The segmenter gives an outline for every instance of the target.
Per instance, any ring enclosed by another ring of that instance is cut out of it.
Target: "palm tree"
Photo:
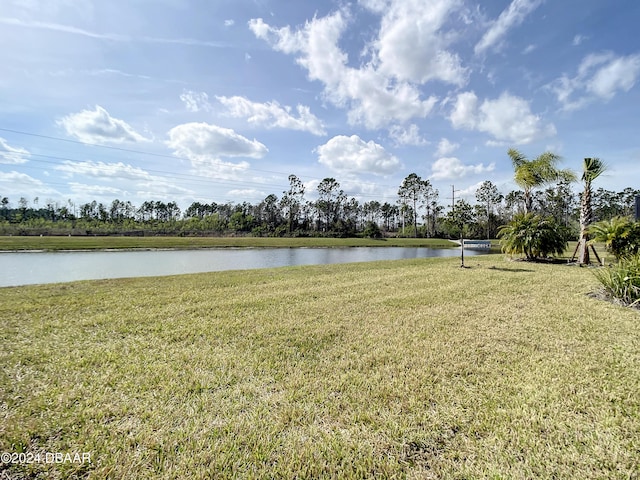
[[[533,201],[532,190],[553,182],[562,180],[570,182],[576,179],[575,174],[570,170],[561,170],[556,167],[560,160],[559,156],[551,152],[545,152],[533,160],[528,160],[522,153],[517,150],[512,148],[508,152],[509,157],[511,158],[515,173],[514,178],[516,184],[522,188],[524,192],[525,213],[531,212]]]
[[[584,158],[583,165],[582,181],[584,182],[584,189],[581,201],[580,226],[580,236],[578,246],[578,264],[589,264],[590,260],[589,256],[588,245],[589,235],[588,228],[593,219],[592,202],[592,182],[602,174],[606,169],[606,165],[598,158]]]

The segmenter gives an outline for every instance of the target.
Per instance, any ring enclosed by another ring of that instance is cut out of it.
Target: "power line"
[[[190,162],[189,158],[178,156],[125,148],[80,141],[34,133],[0,127],[0,131],[21,135],[67,143],[105,149],[127,153],[130,153],[174,160],[176,159]],[[288,177],[290,173],[259,169],[250,167],[242,170],[262,173],[266,173]],[[370,182],[358,181],[358,184],[374,186],[382,188],[397,188],[397,186],[386,185],[374,182]],[[296,175],[297,177],[312,180],[318,180],[318,178],[306,175]],[[376,197],[373,195],[358,193],[359,196]],[[60,158],[58,159],[73,161],[80,161],[72,159]],[[43,155],[39,155],[49,158],[58,158],[53,156]],[[229,164],[229,168],[234,168],[234,164]],[[171,172],[164,172],[173,176],[175,174]],[[29,153],[31,157],[39,154]],[[242,168],[238,166],[235,168]],[[153,171],[148,169],[144,170]]]

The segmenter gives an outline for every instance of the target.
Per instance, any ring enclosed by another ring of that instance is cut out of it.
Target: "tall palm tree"
[[[560,160],[559,156],[551,152],[546,152],[532,160],[528,160],[522,153],[517,150],[512,148],[508,152],[509,157],[511,158],[515,173],[514,178],[516,184],[522,188],[524,192],[525,213],[531,212],[533,201],[532,190],[553,182],[560,181],[575,181],[576,177],[574,173],[570,170],[561,170],[556,167]]]
[[[583,171],[581,179],[584,183],[584,189],[581,201],[580,226],[580,236],[578,246],[578,258],[577,260],[579,264],[588,264],[590,261],[588,247],[589,234],[588,229],[593,220],[592,201],[592,182],[600,176],[606,169],[606,165],[598,158],[584,158],[583,165]]]

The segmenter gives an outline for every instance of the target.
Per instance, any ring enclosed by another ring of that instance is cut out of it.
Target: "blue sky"
[[[0,16],[0,196],[8,196],[14,206],[21,195],[38,203],[128,200],[139,206],[145,200],[177,201],[183,209],[192,202],[258,202],[271,193],[280,197],[293,173],[307,185],[308,198],[313,199],[316,186],[325,177],[335,177],[347,194],[362,200],[394,201],[402,179],[412,172],[431,180],[446,205],[453,185],[469,201],[480,183],[490,179],[505,193],[515,188],[507,149],[517,148],[532,158],[549,149],[563,157],[562,167],[578,170],[585,155],[601,157],[610,168],[595,186],[618,191],[626,187],[640,188],[640,35],[640,3],[635,0],[488,0],[371,0],[343,1],[244,0],[3,0]]]

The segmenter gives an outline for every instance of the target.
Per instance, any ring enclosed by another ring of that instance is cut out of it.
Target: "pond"
[[[460,256],[460,248],[366,247],[351,248],[238,248],[182,250],[37,252],[0,252],[0,287],[97,279],[170,275],[192,273],[305,265],[376,261],[418,258]],[[465,249],[465,256],[478,255],[486,252]]]

